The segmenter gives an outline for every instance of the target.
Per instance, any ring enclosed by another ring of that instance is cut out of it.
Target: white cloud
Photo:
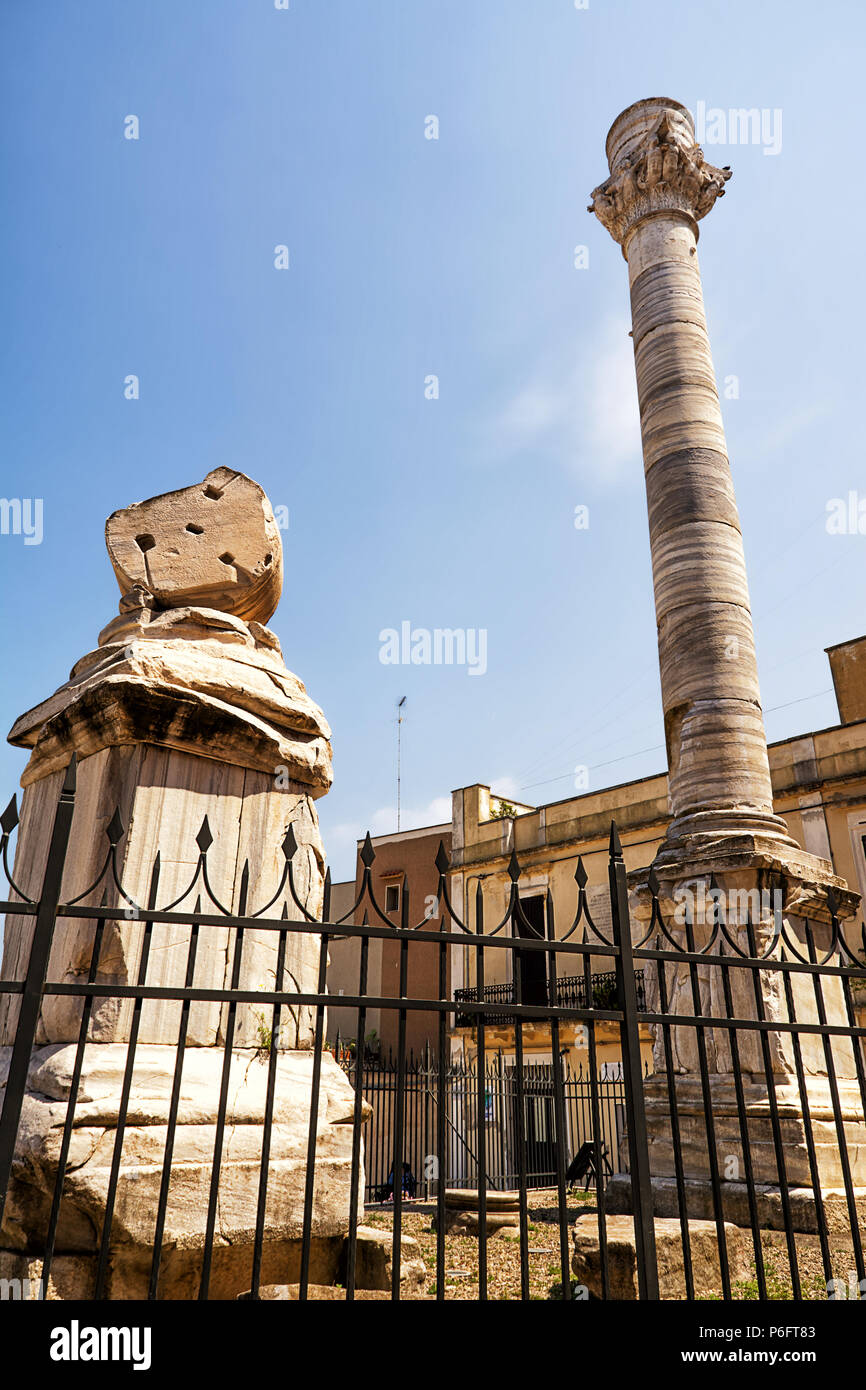
[[[608,317],[597,334],[590,357],[576,364],[550,361],[507,401],[487,429],[489,454],[496,457],[527,451],[547,454],[586,477],[617,478],[624,464],[640,456],[640,431],[632,347],[626,319]]]

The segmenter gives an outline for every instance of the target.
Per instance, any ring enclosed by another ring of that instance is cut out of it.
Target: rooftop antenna
[[[403,718],[403,707],[406,702],[406,695],[399,700],[397,707],[398,712],[397,725],[397,831],[399,832],[401,824],[401,733]]]

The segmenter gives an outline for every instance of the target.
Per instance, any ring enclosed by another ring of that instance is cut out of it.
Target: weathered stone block
[[[606,1224],[610,1295],[611,1300],[636,1300],[638,1296],[637,1262],[633,1218],[629,1216],[609,1216]],[[671,1219],[655,1219],[655,1233],[660,1295],[662,1299],[677,1300],[687,1298],[680,1221]],[[699,1298],[711,1296],[722,1290],[716,1224],[709,1221],[689,1221],[688,1226],[695,1294]],[[602,1298],[602,1268],[597,1218],[591,1215],[578,1217],[573,1230],[572,1270],[578,1282],[586,1287],[593,1296]],[[752,1243],[748,1232],[726,1222],[725,1233],[729,1268],[732,1281],[747,1279],[751,1272]]]
[[[111,1236],[110,1297],[145,1297],[164,1158],[175,1054],[173,1047],[140,1046],[137,1053]],[[223,1054],[212,1048],[190,1048],[185,1057],[163,1243],[161,1297],[195,1297],[205,1239]],[[75,1257],[71,1267],[78,1282],[92,1278],[100,1241],[117,1125],[120,1089],[127,1048],[121,1044],[87,1046],[56,1241],[57,1255]],[[235,1297],[248,1283],[256,1221],[268,1065],[249,1050],[232,1053],[214,1253],[213,1297]],[[47,1228],[75,1049],[71,1046],[42,1048],[34,1055],[0,1241],[0,1247],[24,1254]],[[313,1057],[310,1051],[279,1053],[268,1178],[265,1230],[269,1274],[288,1281],[299,1273]],[[330,1054],[322,1056],[312,1231],[318,1272],[334,1278],[348,1225],[354,1091]],[[57,1281],[74,1276],[58,1267]]]
[[[356,1231],[355,1289],[389,1291],[392,1287],[393,1267],[393,1237],[390,1231],[359,1226]],[[426,1266],[421,1258],[418,1242],[412,1237],[401,1235],[400,1278],[401,1298],[408,1293],[421,1292],[426,1280]],[[347,1275],[348,1243],[340,1260],[338,1281],[345,1284]]]
[[[478,1191],[473,1189],[452,1189],[445,1192],[444,1229],[448,1234],[479,1236],[481,1227]],[[490,1190],[487,1194],[487,1203],[485,1227],[488,1237],[496,1236],[502,1232],[519,1227],[519,1194],[514,1191],[500,1191]],[[437,1230],[437,1215],[433,1215],[432,1230]]]

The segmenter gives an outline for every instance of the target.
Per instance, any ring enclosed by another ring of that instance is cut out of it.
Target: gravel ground
[[[531,1299],[546,1300],[561,1297],[561,1275],[558,1211],[555,1191],[529,1192],[528,1252],[530,1277],[529,1294]],[[478,1239],[471,1236],[445,1235],[445,1300],[477,1301],[479,1297],[478,1268]],[[487,1295],[490,1300],[521,1300],[519,1235],[499,1234],[487,1242]],[[430,1227],[435,1204],[405,1203],[403,1209],[402,1232],[416,1239],[428,1271],[427,1292],[435,1295],[437,1235]],[[366,1225],[381,1229],[393,1229],[393,1209],[390,1205],[366,1207],[364,1220]],[[578,1192],[568,1197],[568,1220],[571,1224],[579,1214],[596,1210],[594,1194]]]
[[[529,1299],[554,1301],[562,1298],[558,1213],[555,1191],[529,1193]],[[478,1268],[478,1240],[474,1236],[445,1236],[445,1300],[477,1301],[479,1297]],[[519,1234],[491,1237],[487,1244],[488,1273],[487,1295],[490,1300],[521,1300]],[[408,1202],[403,1206],[403,1233],[416,1239],[428,1271],[426,1293],[436,1295],[436,1236],[430,1228],[434,1205]],[[793,1299],[785,1235],[781,1232],[763,1232],[762,1241],[770,1300]],[[797,1235],[796,1244],[803,1299],[825,1300],[827,1295],[818,1236]],[[855,1264],[851,1238],[831,1237],[832,1275],[847,1289]],[[392,1206],[367,1206],[363,1223],[376,1229],[393,1229]],[[594,1194],[570,1194],[567,1205],[569,1225],[581,1214],[596,1213]],[[754,1300],[758,1298],[757,1281],[753,1279],[733,1285],[734,1300]]]

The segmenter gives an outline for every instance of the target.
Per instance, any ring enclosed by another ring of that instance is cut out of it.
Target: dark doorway
[[[552,1186],[556,1180],[556,1144],[553,1078],[551,1065],[544,1063],[529,1064],[524,1067],[523,1086],[523,1128],[524,1168],[527,1188],[541,1188]],[[514,1084],[512,1130],[515,1143],[517,1138],[517,1096]],[[512,1069],[512,1077],[516,1084],[516,1069]]]
[[[520,982],[519,999],[515,990],[516,1002],[531,1005],[548,1005],[548,986],[547,953],[540,951],[517,950],[515,954],[515,983],[519,975]],[[515,913],[514,924],[515,934],[524,939],[545,939],[545,897],[540,894],[535,896],[520,898],[520,907],[527,921],[522,920]]]

